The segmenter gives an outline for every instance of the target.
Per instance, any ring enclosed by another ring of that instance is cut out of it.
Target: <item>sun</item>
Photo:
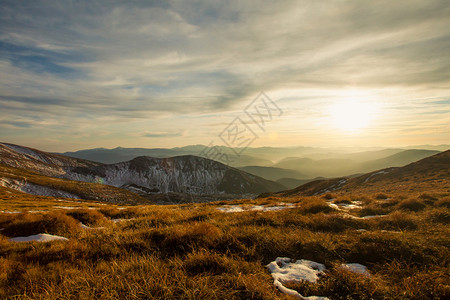
[[[332,126],[344,132],[349,133],[355,133],[360,131],[368,126],[372,120],[375,111],[375,107],[369,103],[365,102],[359,102],[355,100],[340,100],[339,102],[332,104],[329,108],[329,113],[330,119]]]

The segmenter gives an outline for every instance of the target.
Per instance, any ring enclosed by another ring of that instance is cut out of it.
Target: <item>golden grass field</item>
[[[303,282],[287,285],[305,295],[327,296],[331,299],[445,299],[450,297],[449,259],[450,232],[449,227],[450,193],[379,193],[369,194],[331,193],[320,196],[279,198],[275,197],[216,202],[204,204],[121,206],[74,200],[33,196],[1,187],[0,219],[0,299],[289,299],[273,286],[273,280],[265,265],[279,257],[312,260],[326,265],[328,272],[316,283]],[[7,240],[12,237],[32,235],[46,233],[67,237],[68,241],[14,243]],[[338,268],[341,263],[359,263],[367,266],[371,276],[363,276]],[[257,211],[245,210],[258,205],[266,207],[291,204],[287,209],[275,211]],[[224,212],[218,209],[238,208],[241,212]],[[345,208],[345,204],[358,204],[357,208]],[[362,218],[370,215],[384,215],[371,218]],[[80,222],[91,228],[81,228]]]

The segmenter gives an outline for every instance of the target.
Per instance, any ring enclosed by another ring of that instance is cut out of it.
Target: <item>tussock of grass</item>
[[[335,204],[351,204],[353,203],[352,200],[348,199],[344,199],[346,198],[342,199],[337,199],[332,202]]]
[[[401,212],[395,212],[382,218],[378,221],[378,227],[383,230],[403,231],[404,230],[414,230],[418,229],[420,220],[415,216],[407,213]]]
[[[329,206],[323,199],[318,199],[314,198],[303,202],[301,207],[301,211],[306,214],[329,213],[335,210]]]
[[[71,210],[66,213],[69,216],[77,220],[85,225],[92,226],[98,226],[104,224],[108,221],[107,220],[104,216],[104,215],[97,211],[92,209],[79,209],[75,210]]]
[[[46,214],[36,214],[24,213],[15,215],[2,222],[3,229],[0,233],[8,237],[27,236],[43,233],[66,236],[72,236],[77,234],[80,230],[79,222],[61,212],[56,211]]]
[[[410,200],[405,200],[401,202],[398,206],[398,208],[402,210],[409,211],[417,212],[422,210],[425,209],[426,206],[427,205],[422,202],[416,199],[408,199]]]

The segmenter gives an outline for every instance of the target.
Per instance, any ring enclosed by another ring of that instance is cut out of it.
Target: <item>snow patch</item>
[[[78,196],[68,192],[52,188],[31,183],[27,182],[25,178],[21,180],[6,178],[0,178],[0,186],[6,187],[30,194],[42,196],[61,197],[76,199],[80,199]]]
[[[365,179],[364,183],[365,183],[371,179],[373,177],[377,175],[390,173],[388,172],[390,171],[383,170],[372,174]]]
[[[36,234],[38,235],[33,235],[25,237],[20,237],[10,238],[9,241],[14,242],[29,242],[33,241],[42,242],[48,242],[58,240],[65,241],[69,240],[67,238],[59,236],[47,234]]]
[[[80,227],[84,229],[91,230],[97,230],[106,229],[103,227],[92,227],[85,225],[84,224],[80,222]]]
[[[0,213],[13,214],[21,213],[21,211],[0,211]]]
[[[368,219],[383,217],[384,217],[388,215],[370,215],[362,217],[359,217],[348,214],[344,214],[343,216],[344,218],[359,219],[359,220]]]
[[[112,222],[116,223],[124,221],[135,220],[135,218],[126,219],[124,218],[118,218],[116,219],[111,219]]]
[[[220,207],[215,208],[225,213],[232,213],[248,211],[264,211],[262,212],[271,211],[277,211],[290,208],[294,208],[294,204],[292,203],[279,203],[278,205],[274,206],[254,205],[250,206],[230,205],[224,205]]]
[[[271,262],[267,266],[274,280],[274,284],[281,292],[299,299],[327,299],[329,298],[315,296],[305,297],[296,291],[285,287],[283,284],[290,283],[298,283],[304,280],[314,283],[322,276],[323,276],[326,269],[324,265],[322,264],[307,260],[298,260],[294,262],[289,258],[283,257],[278,257],[275,261]]]
[[[61,206],[54,206],[54,208],[60,209],[64,209],[68,210],[79,209],[83,207],[77,207]]]
[[[345,264],[341,264],[340,267],[341,269],[345,269],[351,272],[359,274],[366,276],[370,276],[370,274],[367,269],[367,267],[361,264],[357,263],[349,263]]]
[[[337,203],[339,204],[332,203],[327,204],[332,208],[339,210],[345,210],[358,209],[362,209],[361,202],[359,201],[355,201],[349,204],[347,203]]]

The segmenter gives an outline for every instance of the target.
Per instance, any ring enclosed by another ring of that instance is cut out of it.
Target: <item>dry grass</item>
[[[432,195],[434,200],[414,194],[409,196],[390,194],[390,200],[374,195],[334,195],[328,199],[317,197],[278,198],[234,201],[206,204],[193,204],[166,206],[139,206],[120,209],[115,206],[100,206],[96,209],[63,210],[34,214],[0,214],[0,260],[0,298],[35,299],[288,299],[272,285],[272,279],[265,266],[276,258],[284,256],[296,259],[309,259],[325,264],[328,269],[327,275],[314,284],[304,283],[289,285],[305,295],[319,295],[337,299],[442,299],[450,297],[449,260],[449,210],[442,204],[448,195]],[[280,202],[296,203],[294,208],[271,212],[247,211],[236,213],[223,213],[216,208],[226,204],[275,205]],[[331,209],[326,201],[334,198],[338,201],[363,201],[363,210],[350,213],[357,217],[369,212],[381,213],[388,216],[368,219],[351,218],[343,212]],[[10,237],[45,232],[69,237],[69,242],[34,243],[13,243],[6,240]],[[338,268],[343,262],[362,263],[370,269],[371,277],[360,276]],[[80,221],[87,225],[105,227],[105,230],[86,230],[79,226]],[[409,208],[421,202],[425,207],[417,210]],[[115,223],[108,219],[125,219]]]

